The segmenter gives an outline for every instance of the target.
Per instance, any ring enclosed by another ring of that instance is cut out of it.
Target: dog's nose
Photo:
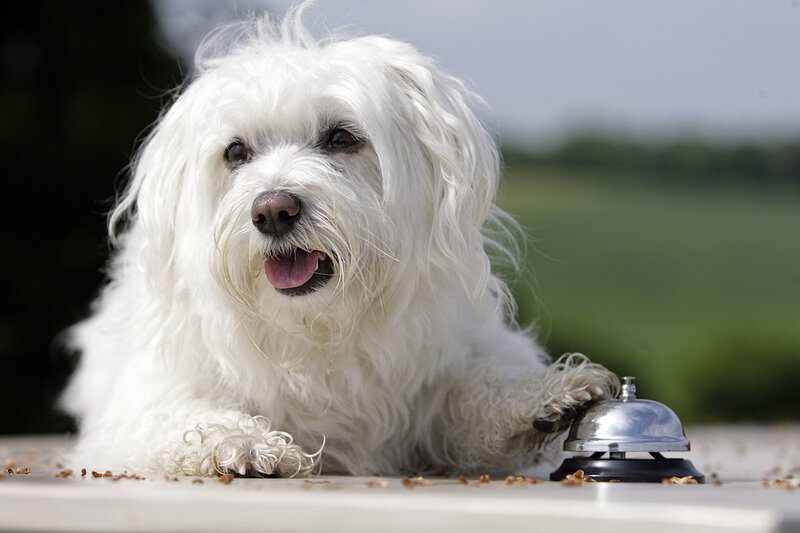
[[[282,235],[291,229],[299,218],[301,213],[301,204],[299,198],[289,193],[270,191],[259,194],[252,204],[251,213],[252,222],[260,232],[274,236]]]

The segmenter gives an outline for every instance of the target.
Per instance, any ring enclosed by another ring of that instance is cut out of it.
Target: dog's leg
[[[439,437],[445,444],[445,455],[454,467],[466,472],[505,472],[536,462],[535,452],[540,451],[562,430],[566,428],[573,417],[595,401],[614,396],[619,386],[617,377],[602,366],[590,362],[586,357],[579,354],[568,354],[544,369],[523,369],[516,357],[504,361],[496,358],[479,361],[463,376],[452,384],[448,393],[441,431]]]
[[[310,451],[297,443],[289,433],[275,429],[266,418],[231,409],[218,409],[205,400],[170,397],[165,393],[160,404],[142,401],[141,395],[116,394],[105,404],[103,412],[94,412],[83,420],[77,444],[70,457],[64,459],[77,467],[84,466],[94,469],[126,470],[144,474],[176,474],[206,476],[228,473],[243,475],[292,477],[309,475],[316,471],[319,465],[321,449]]]

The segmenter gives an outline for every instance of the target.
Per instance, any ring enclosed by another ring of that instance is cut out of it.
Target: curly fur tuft
[[[314,453],[307,453],[297,444],[293,442],[293,437],[284,431],[272,430],[269,421],[260,416],[243,418],[233,427],[220,424],[200,425],[185,433],[181,442],[175,445],[161,461],[168,473],[198,476],[231,473],[242,475],[268,476],[277,475],[284,477],[307,476],[319,470],[322,447]]]

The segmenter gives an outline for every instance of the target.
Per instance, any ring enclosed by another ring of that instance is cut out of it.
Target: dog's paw
[[[244,422],[233,426],[219,424],[199,425],[185,434],[182,445],[173,450],[169,458],[173,470],[188,475],[212,476],[220,474],[231,473],[244,476],[269,477],[302,477],[312,474],[319,463],[322,448],[314,453],[308,453],[299,445],[294,442],[291,435],[282,431],[271,430],[268,422],[261,417],[248,417]]]
[[[617,376],[600,365],[591,362],[582,354],[566,354],[547,369],[544,385],[548,389],[549,400],[533,422],[533,428],[543,433],[555,433],[567,429],[575,419],[581,415],[594,403],[615,397],[620,384]]]
[[[545,405],[543,418],[535,419],[532,426],[537,430],[544,433],[560,432],[568,428],[574,420],[584,413],[590,406],[597,402],[609,398],[603,389],[594,385],[590,385],[584,390],[574,391],[569,399],[561,399],[551,404]]]

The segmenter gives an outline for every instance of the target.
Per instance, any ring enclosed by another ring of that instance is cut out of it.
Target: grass
[[[738,187],[701,189],[688,186],[645,185],[633,180],[511,168],[503,185],[499,203],[522,224],[529,239],[527,263],[532,268],[515,285],[521,324],[536,321],[536,327],[553,354],[579,350],[621,374],[635,375],[642,396],[667,403],[687,422],[751,419],[800,418],[800,401],[793,392],[794,378],[800,375],[800,194],[790,191],[767,191]]]

